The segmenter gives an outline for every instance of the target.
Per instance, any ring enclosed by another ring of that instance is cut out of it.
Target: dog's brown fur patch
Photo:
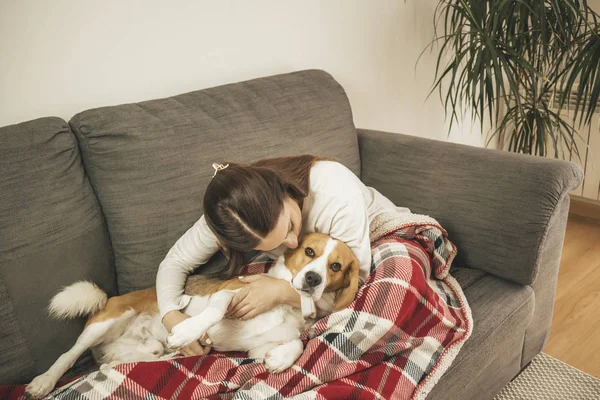
[[[130,310],[134,310],[138,313],[145,313],[154,314],[158,313],[157,297],[155,287],[146,289],[132,292],[119,296],[109,298],[104,308],[95,314],[89,317],[87,322],[86,327],[92,323],[99,322],[115,318],[121,315],[126,311]]]
[[[212,278],[201,275],[193,275],[188,277],[185,288],[185,294],[192,296],[204,296],[213,294],[221,290],[234,290],[240,288],[245,284],[237,277],[227,280],[221,280],[216,278]]]
[[[147,289],[132,292],[119,296],[109,298],[104,308],[95,314],[89,317],[87,322],[86,327],[93,323],[104,321],[118,317],[128,310],[134,310],[138,313],[148,313],[153,315],[158,313],[158,308],[156,290],[155,286]],[[221,290],[233,290],[238,289],[244,285],[237,277],[225,281],[200,275],[195,275],[188,278],[186,285],[185,293],[189,295],[202,296],[210,295]]]

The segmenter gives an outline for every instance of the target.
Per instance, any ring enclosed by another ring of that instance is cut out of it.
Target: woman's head
[[[301,226],[301,215],[300,206],[308,191],[309,184],[308,180],[310,169],[317,159],[314,155],[268,159],[251,165],[243,165],[230,163],[228,167],[218,171],[207,187],[204,198],[204,213],[207,223],[229,254],[229,276],[242,264],[243,253],[253,250],[269,251],[282,245],[292,248],[297,247]]]

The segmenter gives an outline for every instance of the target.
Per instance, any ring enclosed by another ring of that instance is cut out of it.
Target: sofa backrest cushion
[[[36,120],[0,128],[0,369],[1,384],[26,383],[36,375],[43,372],[64,352],[74,344],[83,327],[85,320],[59,321],[50,319],[46,311],[50,300],[62,287],[83,279],[94,281],[109,293],[116,294],[116,282],[112,252],[104,219],[98,202],[84,171],[75,137],[66,122],[58,118],[42,118]]]
[[[119,292],[123,293],[154,285],[157,268],[171,246],[202,214],[202,201],[205,188],[213,174],[212,162],[230,162],[248,163],[269,157],[304,154],[308,153],[335,157],[358,175],[360,170],[357,136],[348,100],[342,87],[328,74],[322,71],[310,70],[252,80],[150,101],[88,110],[74,116],[70,123],[79,140],[86,169],[106,217],[115,255]]]

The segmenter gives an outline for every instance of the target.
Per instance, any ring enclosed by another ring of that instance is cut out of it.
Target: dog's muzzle
[[[320,285],[322,281],[322,277],[317,273],[313,271],[308,271],[310,272],[307,272],[304,278],[304,282],[303,286],[306,287],[310,288],[311,291],[319,285]]]

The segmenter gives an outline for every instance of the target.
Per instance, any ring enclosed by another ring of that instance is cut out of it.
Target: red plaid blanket
[[[403,399],[424,398],[449,366],[472,331],[472,318],[462,290],[448,272],[457,248],[448,240],[446,231],[432,218],[405,213],[402,217],[382,218],[371,229],[373,265],[369,279],[360,289],[354,302],[347,308],[320,320],[302,335],[306,349],[293,367],[279,374],[269,374],[258,360],[249,359],[240,353],[217,354],[201,357],[177,358],[163,361],[123,364],[84,376],[56,390],[49,398],[60,399],[127,399],[142,398],[165,399],[268,399],[288,398],[301,399]],[[247,267],[247,273],[259,273],[269,268],[271,262],[260,256]],[[10,398],[20,398],[24,387],[5,388],[3,393]]]

